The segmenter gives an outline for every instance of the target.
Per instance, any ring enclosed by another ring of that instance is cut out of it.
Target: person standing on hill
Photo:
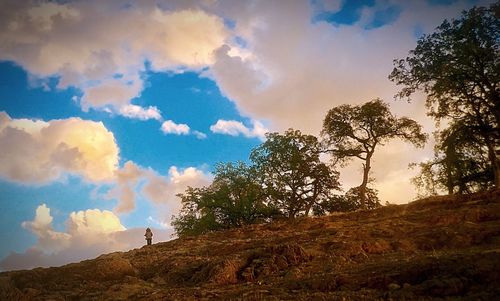
[[[147,227],[146,232],[144,236],[147,238],[145,238],[147,242],[147,245],[151,245],[152,244],[152,240],[153,234],[150,228],[148,228]]]

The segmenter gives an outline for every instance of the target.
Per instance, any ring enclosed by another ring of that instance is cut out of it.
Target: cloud
[[[38,1],[34,2],[3,1],[0,5],[0,60],[13,61],[20,65],[34,77],[43,78],[58,77],[57,88],[76,87],[83,92],[80,102],[82,109],[108,109],[120,114],[133,98],[140,96],[144,86],[142,73],[146,71],[145,62],[155,71],[167,71],[200,70],[214,63],[213,51],[223,45],[229,33],[226,29],[222,18],[202,10],[200,5],[188,5],[184,3],[169,3],[168,9],[159,8],[167,6],[154,3],[129,3],[125,1],[114,1],[110,2],[92,1],[62,3]]]
[[[187,135],[191,134],[193,135],[198,139],[206,139],[207,137],[208,136],[204,133],[196,130],[191,130],[191,128],[186,124],[178,124],[171,120],[167,120],[162,123],[160,130],[165,134],[183,135]]]
[[[180,170],[175,166],[170,167],[168,174],[164,176],[150,168],[143,168],[131,161],[127,161],[122,168],[116,171],[116,179],[113,187],[105,193],[105,198],[110,199],[115,199],[118,201],[117,206],[113,209],[117,213],[125,213],[130,212],[135,208],[135,204],[138,197],[144,197],[155,205],[166,207],[161,209],[168,215],[168,219],[173,214],[177,214],[181,206],[180,201],[176,194],[184,192],[188,186],[195,187],[200,187],[211,184],[212,179],[212,175],[194,167],[190,167]]]
[[[186,135],[188,135],[190,131],[190,127],[188,125],[184,124],[177,124],[171,120],[167,120],[161,124],[161,131],[165,134]]]
[[[50,214],[50,208],[47,207],[45,203],[37,207],[35,217],[33,221],[27,221],[22,223],[22,227],[29,230],[37,236],[38,240],[38,248],[50,252],[56,252],[67,247],[68,246],[71,235],[67,234],[68,233],[57,232],[53,230],[52,225],[53,218]]]
[[[131,99],[140,96],[140,91],[142,91],[142,81],[138,79],[128,80],[128,83],[123,79],[110,79],[84,89],[84,94],[80,100],[80,104],[83,110],[87,112],[89,108],[98,108],[105,109],[111,104],[118,114],[129,113],[130,109],[128,105]],[[127,117],[133,117],[131,114]]]
[[[160,211],[164,213],[161,218],[163,223],[169,223],[172,215],[177,215],[182,207],[180,200],[177,194],[182,193],[189,187],[201,187],[209,185],[212,181],[212,175],[203,172],[203,171],[193,167],[189,167],[181,170],[174,166],[169,169],[167,176],[162,176],[151,170],[148,171],[146,176],[147,180],[141,191],[143,195],[161,209]]]
[[[125,229],[118,217],[111,212],[106,210],[92,209],[70,213],[66,223],[67,232],[57,232],[52,229],[52,217],[49,209],[44,203],[37,208],[34,220],[22,223],[24,227],[34,233],[38,240],[36,244],[28,249],[23,253],[11,253],[5,258],[0,261],[0,269],[9,270],[27,269],[38,267],[58,266],[69,263],[89,259],[104,253],[119,251],[124,251],[144,246],[144,228]],[[170,240],[172,233],[172,229],[153,229],[155,242]]]
[[[181,207],[180,199],[176,195],[185,191],[189,187],[202,187],[210,184],[212,180],[212,176],[194,167],[190,167],[180,170],[177,167],[173,166],[169,170],[167,176],[162,176],[152,170],[148,170],[146,174],[147,180],[141,191],[143,195],[157,205],[166,205],[168,208],[168,218],[173,214],[177,214]]]
[[[119,213],[123,213],[130,212],[135,208],[136,193],[134,189],[143,175],[144,173],[143,169],[131,161],[127,161],[121,169],[115,171],[115,186],[106,193],[105,198],[110,199],[114,199],[118,200],[118,204],[116,208],[115,207],[115,212]]]
[[[112,180],[114,173],[118,166],[119,150],[113,134],[105,128],[102,122],[97,122],[75,118],[45,121],[25,119],[12,119],[4,112],[0,112],[0,144],[2,148],[0,155],[0,176],[8,180],[28,184],[46,184],[60,179],[67,174],[71,174],[83,177],[87,181],[96,182]]]
[[[154,119],[159,121],[162,119],[161,114],[157,107],[153,106],[149,106],[148,108],[145,108],[135,105],[130,104],[125,106],[121,107],[119,113],[124,116],[130,118],[144,120]]]
[[[147,221],[149,225],[153,225],[158,227],[161,229],[170,229],[172,228],[169,223],[163,222],[156,219],[151,216],[148,216]]]
[[[207,137],[207,135],[205,133],[198,131],[195,130],[191,132],[199,139],[206,139]]]
[[[84,211],[72,212],[68,220],[68,232],[73,235],[88,236],[96,237],[100,234],[106,234],[114,232],[126,230],[116,215],[110,211],[106,210],[92,209]]]
[[[265,135],[269,130],[264,127],[263,124],[257,121],[252,121],[253,127],[251,128],[246,127],[243,123],[233,120],[227,120],[219,119],[214,125],[210,126],[210,130],[214,133],[229,135],[234,136],[242,135],[246,137],[253,138],[258,138],[262,140],[265,139]]]
[[[351,25],[340,25],[314,19],[318,9],[333,12],[341,10],[346,1],[320,1],[312,3],[307,1],[286,1],[286,5],[279,1],[245,2],[228,1],[218,7],[218,14],[235,21],[234,34],[246,42],[244,47],[234,44],[220,47],[215,54],[216,60],[205,74],[216,82],[223,94],[233,101],[241,114],[256,120],[268,120],[273,130],[281,131],[290,127],[297,128],[307,133],[319,135],[324,117],[330,108],[343,104],[360,104],[376,97],[391,101],[398,88],[386,78],[393,69],[392,59],[407,57],[408,51],[416,47],[416,32],[429,33],[445,19],[459,17],[462,10],[469,8],[473,5],[465,1],[458,1],[450,5],[433,6],[427,1],[376,1],[373,6],[361,8],[360,19]],[[421,151],[395,144],[399,149],[390,160],[399,164],[380,164],[373,167],[381,195],[399,203],[411,200],[415,194],[408,181],[406,198],[391,193],[402,181],[395,181],[394,174],[412,176],[407,167],[410,162],[418,162],[418,158],[431,156],[432,148],[425,148],[423,156]],[[432,131],[434,122],[425,115],[424,96],[417,94],[413,103],[391,102],[392,110],[399,116],[408,116],[418,121]],[[378,13],[395,5],[399,14],[389,23],[373,28]],[[356,179],[353,183],[360,184],[359,164],[353,160],[353,167],[342,173],[343,177]],[[235,124],[229,134],[247,130]],[[493,1],[482,1],[476,5],[487,5]],[[378,148],[376,152],[383,152],[389,148]],[[251,55],[239,55],[240,50]]]

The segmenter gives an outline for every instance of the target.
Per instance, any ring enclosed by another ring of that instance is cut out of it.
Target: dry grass
[[[360,299],[431,300],[440,298],[490,300],[500,296],[500,190],[475,195],[458,197],[448,196],[423,199],[406,205],[392,205],[375,210],[333,215],[317,218],[304,218],[289,222],[284,221],[263,225],[258,225],[195,237],[184,238],[122,253],[114,253],[91,260],[58,268],[40,269],[0,274],[0,300],[210,300],[214,299],[235,300],[341,300]]]

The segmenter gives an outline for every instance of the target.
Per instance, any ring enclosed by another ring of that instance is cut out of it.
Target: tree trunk
[[[315,203],[318,196],[318,187],[314,183],[313,195],[310,200],[309,202],[306,202],[305,215],[306,216],[308,216],[310,211],[311,211],[312,207]]]
[[[371,158],[373,153],[368,153],[366,157],[366,161],[363,165],[363,180],[360,186],[359,187],[359,194],[360,198],[361,206],[362,209],[366,209],[367,200],[366,193],[367,186],[369,178],[369,173],[371,166]]]
[[[496,153],[495,148],[495,144],[493,143],[488,143],[487,148],[488,146],[488,157],[492,165],[493,170],[494,174],[494,185],[496,188],[500,188],[500,161]]]

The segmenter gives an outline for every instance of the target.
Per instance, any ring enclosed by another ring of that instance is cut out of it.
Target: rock
[[[124,278],[127,276],[135,276],[136,272],[131,264],[128,260],[117,255],[101,259],[91,266],[91,272],[93,272],[93,279],[100,280],[119,280]]]

